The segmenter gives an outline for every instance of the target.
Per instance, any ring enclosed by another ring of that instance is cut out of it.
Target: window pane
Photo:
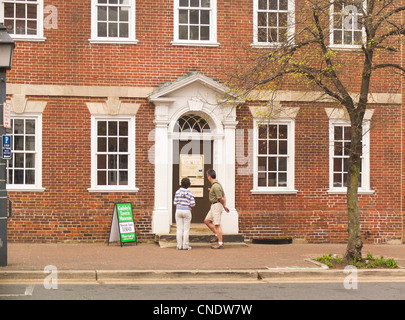
[[[269,154],[277,154],[277,141],[272,140],[270,141],[269,142]]]
[[[267,10],[267,0],[259,0],[258,6],[259,10]]]
[[[128,22],[129,20],[129,8],[125,7],[126,8],[119,8],[119,20],[123,22]]]
[[[258,41],[261,42],[267,42],[267,28],[259,28],[258,31]]]
[[[186,26],[179,26],[179,39],[182,40],[188,40],[188,27]]]
[[[109,7],[108,10],[108,20],[111,21],[118,21],[118,7]]]
[[[98,37],[107,37],[107,23],[98,23]]]
[[[265,125],[260,125],[258,126],[259,134],[259,139],[267,139],[267,127],[269,126]]]
[[[106,171],[98,171],[97,176],[97,184],[100,185],[105,185],[107,184],[106,177]]]
[[[259,157],[258,160],[258,171],[267,171],[267,158],[265,157]]]
[[[259,154],[267,154],[267,141],[259,141]]]
[[[119,185],[128,185],[128,171],[120,171],[119,174]]]
[[[204,26],[202,27],[201,28],[201,35],[200,40],[209,40],[209,28],[207,25],[206,27]]]
[[[33,136],[26,136],[25,149],[27,151],[35,151],[35,137]]]
[[[108,185],[117,185],[117,172],[115,171],[109,171],[108,174]]]
[[[265,187],[267,186],[266,181],[266,173],[258,173],[258,186],[261,187]]]
[[[191,26],[190,29],[190,40],[199,40],[199,27],[197,26]]]
[[[98,7],[98,21],[107,21],[107,7]]]
[[[269,130],[268,137],[270,139],[277,139],[278,135],[278,129],[277,125],[270,125],[268,126]]]
[[[106,152],[107,150],[107,139],[105,138],[98,138],[98,147],[97,151],[100,152]]]
[[[271,187],[276,187],[277,185],[277,173],[269,173],[268,176],[268,186]]]
[[[14,184],[24,184],[24,170],[15,170],[14,173]]]
[[[14,156],[14,167],[17,168],[24,168],[24,154],[22,153],[15,153]]]
[[[279,0],[279,9],[282,10],[288,10],[288,0]]]
[[[35,184],[35,171],[33,170],[26,170],[25,173],[25,184]]]
[[[263,26],[267,27],[268,26],[267,21],[267,13],[265,12],[258,12],[258,26]]]
[[[128,23],[120,23],[119,26],[120,30],[119,28],[119,37],[121,37],[125,38],[129,36],[129,27]]]
[[[126,155],[122,155],[118,158],[120,159],[119,162],[119,169],[128,169],[128,156]]]
[[[37,5],[27,5],[27,18],[30,19],[37,19]]]
[[[14,119],[14,134],[24,134],[24,120],[20,119],[16,119],[15,121]]]
[[[343,155],[343,147],[341,142],[335,142],[334,147],[334,154],[335,156],[339,156]]]
[[[108,169],[115,169],[119,168],[116,166],[118,165],[117,160],[117,155],[109,155],[108,158]]]
[[[126,138],[119,138],[119,152],[128,152],[128,139]]]
[[[107,169],[107,156],[105,155],[98,155],[97,158],[97,169]]]
[[[279,162],[278,171],[287,171],[287,158],[282,157],[284,158],[279,158]]]
[[[278,186],[281,187],[286,187],[287,185],[287,173],[279,173],[278,178]]]
[[[342,159],[340,158],[335,158],[334,161],[333,170],[336,172],[341,172],[343,168],[342,161]]]
[[[108,152],[114,152],[118,151],[118,139],[116,138],[108,138]]]
[[[287,126],[285,125],[280,125],[279,128],[279,136],[278,134],[279,139],[287,139],[287,135],[288,131],[287,130]]]
[[[210,6],[210,0],[201,0],[201,7],[205,8],[209,8]]]
[[[179,23],[183,24],[187,24],[188,22],[188,10],[179,10]]]
[[[128,136],[128,122],[120,122],[119,125],[119,135],[122,136]]]
[[[277,10],[278,8],[278,0],[269,0],[269,9],[272,10]]]
[[[4,3],[4,14],[5,18],[14,18],[14,4],[12,3]]]
[[[283,155],[287,154],[287,141],[279,141],[279,154],[283,154]]]
[[[117,130],[117,124],[118,126],[117,122],[109,121],[108,124],[108,135],[111,136],[111,135],[116,136],[118,131]]]
[[[16,4],[16,18],[26,18],[26,8],[25,4]]]
[[[199,12],[201,11],[197,10],[190,10],[190,24],[199,24]]]
[[[24,150],[24,136],[15,136],[14,139],[14,150]]]
[[[116,23],[110,23],[108,26],[108,37],[117,37],[118,35],[118,24]]]
[[[35,134],[35,120],[31,120],[27,119],[25,123],[26,124],[25,133],[28,134]]]
[[[200,23],[203,24],[209,24],[210,22],[210,15],[209,11],[201,11],[201,19]]]

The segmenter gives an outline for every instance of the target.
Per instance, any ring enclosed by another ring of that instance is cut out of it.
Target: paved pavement
[[[348,275],[342,270],[327,269],[313,261],[316,257],[331,253],[343,256],[346,246],[342,244],[298,244],[278,245],[250,244],[245,247],[226,247],[222,250],[213,250],[208,247],[196,247],[188,251],[171,248],[161,248],[155,244],[127,244],[122,247],[118,244],[67,244],[63,243],[53,244],[30,244],[8,243],[8,265],[0,268],[0,282],[43,281],[47,274],[43,270],[57,270],[57,277],[60,282],[72,282],[95,281],[100,283],[111,281],[199,281],[305,281],[342,280]],[[405,245],[364,245],[362,254],[372,253],[374,257],[394,258],[401,267],[405,267]],[[405,268],[398,269],[359,270],[359,280],[364,279],[399,281],[405,281]]]

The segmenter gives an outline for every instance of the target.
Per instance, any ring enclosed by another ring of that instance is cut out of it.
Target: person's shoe
[[[188,247],[184,247],[183,250],[190,250],[193,248],[189,246]]]
[[[216,245],[211,247],[211,249],[222,249],[225,247],[222,245],[218,244]]]
[[[212,236],[209,242],[211,243],[215,243],[218,242],[218,237],[214,235],[215,236]]]

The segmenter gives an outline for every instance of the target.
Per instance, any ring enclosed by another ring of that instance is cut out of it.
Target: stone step
[[[197,234],[209,234],[211,235],[212,233],[207,226],[203,223],[192,223],[190,226],[190,233]],[[176,224],[172,224],[170,227],[170,234],[176,234],[176,229],[177,231]]]
[[[211,231],[197,231],[190,229],[189,243],[191,247],[209,247],[213,245],[210,241],[213,235]],[[155,234],[155,242],[159,244],[159,246],[163,248],[170,247],[176,247],[177,244],[176,235],[177,234],[173,233],[168,234]],[[244,240],[244,236],[241,234],[224,234],[223,237],[223,241],[226,246],[233,246],[231,247],[240,246],[247,246]]]

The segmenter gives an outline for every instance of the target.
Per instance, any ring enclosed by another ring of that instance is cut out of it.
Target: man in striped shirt
[[[191,218],[191,208],[195,206],[195,201],[193,193],[188,189],[191,184],[189,178],[183,178],[181,182],[181,188],[176,191],[174,200],[174,204],[176,207],[176,215],[175,213],[176,222],[177,234],[176,232],[177,248],[179,250],[190,250],[191,248],[189,245],[189,237]]]

